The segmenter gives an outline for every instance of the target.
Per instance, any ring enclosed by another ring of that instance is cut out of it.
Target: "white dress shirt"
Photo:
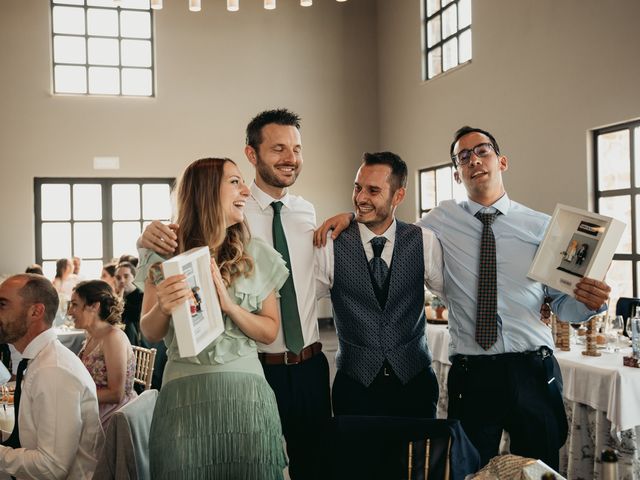
[[[30,360],[24,375],[18,420],[21,449],[0,446],[0,471],[22,479],[91,479],[93,474],[104,439],[98,412],[98,404],[95,384],[89,373],[78,357],[58,341],[54,331],[50,328],[32,340],[23,352],[23,357]]]
[[[422,228],[424,259],[424,282],[429,290],[443,299],[443,262],[441,245],[432,231]],[[316,287],[318,298],[328,297],[334,281],[334,246],[331,236],[332,232],[328,231],[326,246],[322,248],[316,249],[316,271],[317,283]],[[381,236],[387,238],[381,256],[390,269],[392,261],[396,235],[397,223],[395,217],[393,222],[383,234],[377,235],[362,223],[358,223],[359,232],[368,263],[373,257],[373,249],[370,241],[375,237]],[[368,278],[363,280],[368,281]]]
[[[272,231],[273,213],[272,202],[278,201],[282,202],[281,217],[290,256],[292,273],[305,347],[319,340],[314,272],[314,255],[313,236],[316,223],[315,211],[313,205],[301,197],[286,193],[281,199],[276,199],[258,188],[253,181],[250,188],[252,196],[246,200],[245,214],[252,236],[260,238],[273,247],[273,235]],[[276,340],[268,345],[258,343],[258,347],[261,352],[274,353],[280,353],[287,350],[281,324]]]

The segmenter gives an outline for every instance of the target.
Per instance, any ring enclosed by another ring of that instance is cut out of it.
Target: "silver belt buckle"
[[[288,351],[285,351],[283,355],[284,355],[284,363],[285,365],[289,365],[288,358]]]

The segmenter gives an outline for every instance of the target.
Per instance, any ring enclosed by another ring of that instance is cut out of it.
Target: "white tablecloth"
[[[615,448],[620,454],[619,467],[621,480],[640,480],[640,450],[637,445],[640,434],[640,369],[622,366],[622,353],[603,353],[599,358],[582,355],[583,346],[575,347],[569,352],[554,352],[563,374],[565,405],[570,426],[569,439],[560,454],[561,472],[571,479],[596,479],[600,477],[599,452],[605,448]],[[451,364],[448,357],[449,334],[447,326],[427,324],[427,341],[433,357],[433,367],[439,382],[440,394],[438,405],[438,418],[446,418],[448,399],[446,378]]]
[[[64,329],[59,327],[55,327],[54,329],[60,342],[76,354],[78,354],[86,337],[86,333],[85,330],[79,329]]]

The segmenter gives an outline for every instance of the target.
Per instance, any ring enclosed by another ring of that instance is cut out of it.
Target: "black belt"
[[[536,350],[521,352],[511,352],[498,354],[484,355],[455,355],[452,359],[452,364],[464,366],[490,362],[493,361],[503,361],[518,358],[524,358],[534,356],[540,357],[543,360],[549,358],[553,355],[553,351],[549,347],[543,346]]]

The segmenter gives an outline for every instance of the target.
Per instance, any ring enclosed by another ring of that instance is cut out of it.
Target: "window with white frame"
[[[149,0],[62,0],[51,0],[51,19],[53,66],[53,90],[55,94],[142,96],[148,97],[154,94],[153,37],[152,18]]]
[[[472,44],[471,29],[472,15],[471,0],[424,0],[424,39],[425,66],[424,79],[429,80],[455,67],[471,60],[472,56]]]
[[[87,279],[100,277],[102,265],[123,254],[137,255],[136,242],[142,230],[153,220],[169,221],[171,216],[171,202],[170,197],[174,179],[168,178],[36,178],[34,182],[35,208],[36,262],[41,264],[46,277],[51,278],[55,275],[55,264],[58,259],[76,256],[82,259],[82,274]]]
[[[419,215],[420,217],[435,207],[443,200],[454,199],[458,201],[466,199],[466,193],[463,186],[454,181],[453,174],[455,169],[451,164],[422,169],[418,171],[419,177],[419,190],[420,194],[419,203]]]
[[[594,185],[596,211],[604,215],[614,217],[626,223],[627,227],[620,242],[607,275],[607,282],[612,288],[611,297],[613,302],[620,297],[637,297],[640,293],[639,289],[640,271],[640,120],[593,131]]]

